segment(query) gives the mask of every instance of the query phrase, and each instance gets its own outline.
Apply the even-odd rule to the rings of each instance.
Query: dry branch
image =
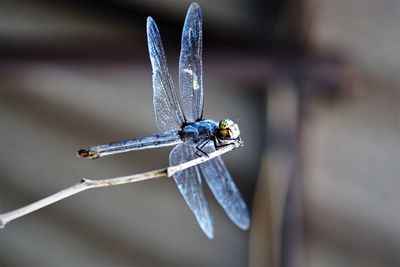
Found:
[[[61,200],[85,190],[94,188],[111,186],[158,178],[165,176],[169,177],[173,175],[177,172],[194,166],[221,155],[241,146],[242,146],[242,142],[239,140],[232,144],[210,153],[206,156],[201,157],[173,166],[166,168],[143,173],[107,179],[97,180],[82,178],[80,182],[72,186],[58,192],[50,196],[23,207],[0,215],[0,228],[2,228],[9,222],[32,212]]]

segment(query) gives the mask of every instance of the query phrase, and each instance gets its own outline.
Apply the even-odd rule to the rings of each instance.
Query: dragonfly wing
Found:
[[[157,126],[160,131],[167,131],[180,128],[185,121],[185,119],[175,90],[173,84],[168,68],[160,34],[156,24],[152,18],[148,16],[147,23],[147,29],[148,47],[153,73],[152,77],[153,83],[153,103]]]
[[[193,212],[200,226],[209,239],[213,238],[213,218],[209,208],[208,202],[203,193],[201,176],[197,165],[174,174],[173,177],[177,185],[187,204]],[[169,159],[171,165],[176,165],[195,158],[195,152],[193,147],[185,144],[180,144],[171,151]]]
[[[180,95],[182,102],[182,108],[188,122],[193,122],[202,118],[203,112],[203,81],[202,58],[202,15],[200,7],[197,3],[193,3],[189,8],[186,17],[182,33],[181,48],[179,66],[179,79]]]
[[[232,179],[223,161],[220,157],[216,157],[199,165],[204,177],[214,196],[232,221],[239,227],[244,230],[248,229],[250,224],[249,212],[246,205]],[[214,146],[208,146],[204,148],[208,154],[214,150]]]

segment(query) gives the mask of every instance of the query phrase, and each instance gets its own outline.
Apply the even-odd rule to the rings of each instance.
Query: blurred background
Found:
[[[396,0],[251,0],[200,1],[204,19],[204,53],[205,117],[217,120],[228,117],[239,122],[245,146],[223,157],[252,214],[252,225],[250,231],[242,231],[233,225],[206,189],[215,217],[215,238],[211,241],[203,234],[172,180],[165,178],[126,185],[86,191],[14,221],[0,231],[0,266],[320,266],[325,267],[336,266],[391,267],[400,265],[400,214],[399,209],[400,145],[399,140],[400,2]],[[147,50],[145,23],[150,14],[159,26],[171,72],[176,85],[181,32],[189,1],[109,0],[91,1],[1,0],[0,5],[0,213],[7,212],[40,199],[78,182],[81,177],[100,179],[138,173],[167,166],[170,148],[129,153],[91,161],[77,158],[75,152],[82,147],[156,133],[152,104],[151,68]]]

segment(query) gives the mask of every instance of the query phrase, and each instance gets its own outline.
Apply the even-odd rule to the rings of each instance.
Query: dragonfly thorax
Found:
[[[186,124],[182,129],[183,130],[179,133],[181,134],[181,138],[185,141],[190,141],[194,143],[197,143],[202,141],[206,139],[213,139],[216,131],[218,130],[218,125],[215,121],[209,120],[202,120],[200,121],[194,122]]]

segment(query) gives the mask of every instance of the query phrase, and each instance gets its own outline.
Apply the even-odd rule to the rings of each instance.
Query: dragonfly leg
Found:
[[[196,150],[195,154],[199,157],[203,156],[204,155],[208,157],[208,154],[202,150],[203,147],[207,145],[210,141],[210,140],[211,139],[207,138],[203,140],[196,146]]]
[[[217,140],[215,137],[213,140],[215,150],[218,150],[221,144],[218,142],[217,144]]]

